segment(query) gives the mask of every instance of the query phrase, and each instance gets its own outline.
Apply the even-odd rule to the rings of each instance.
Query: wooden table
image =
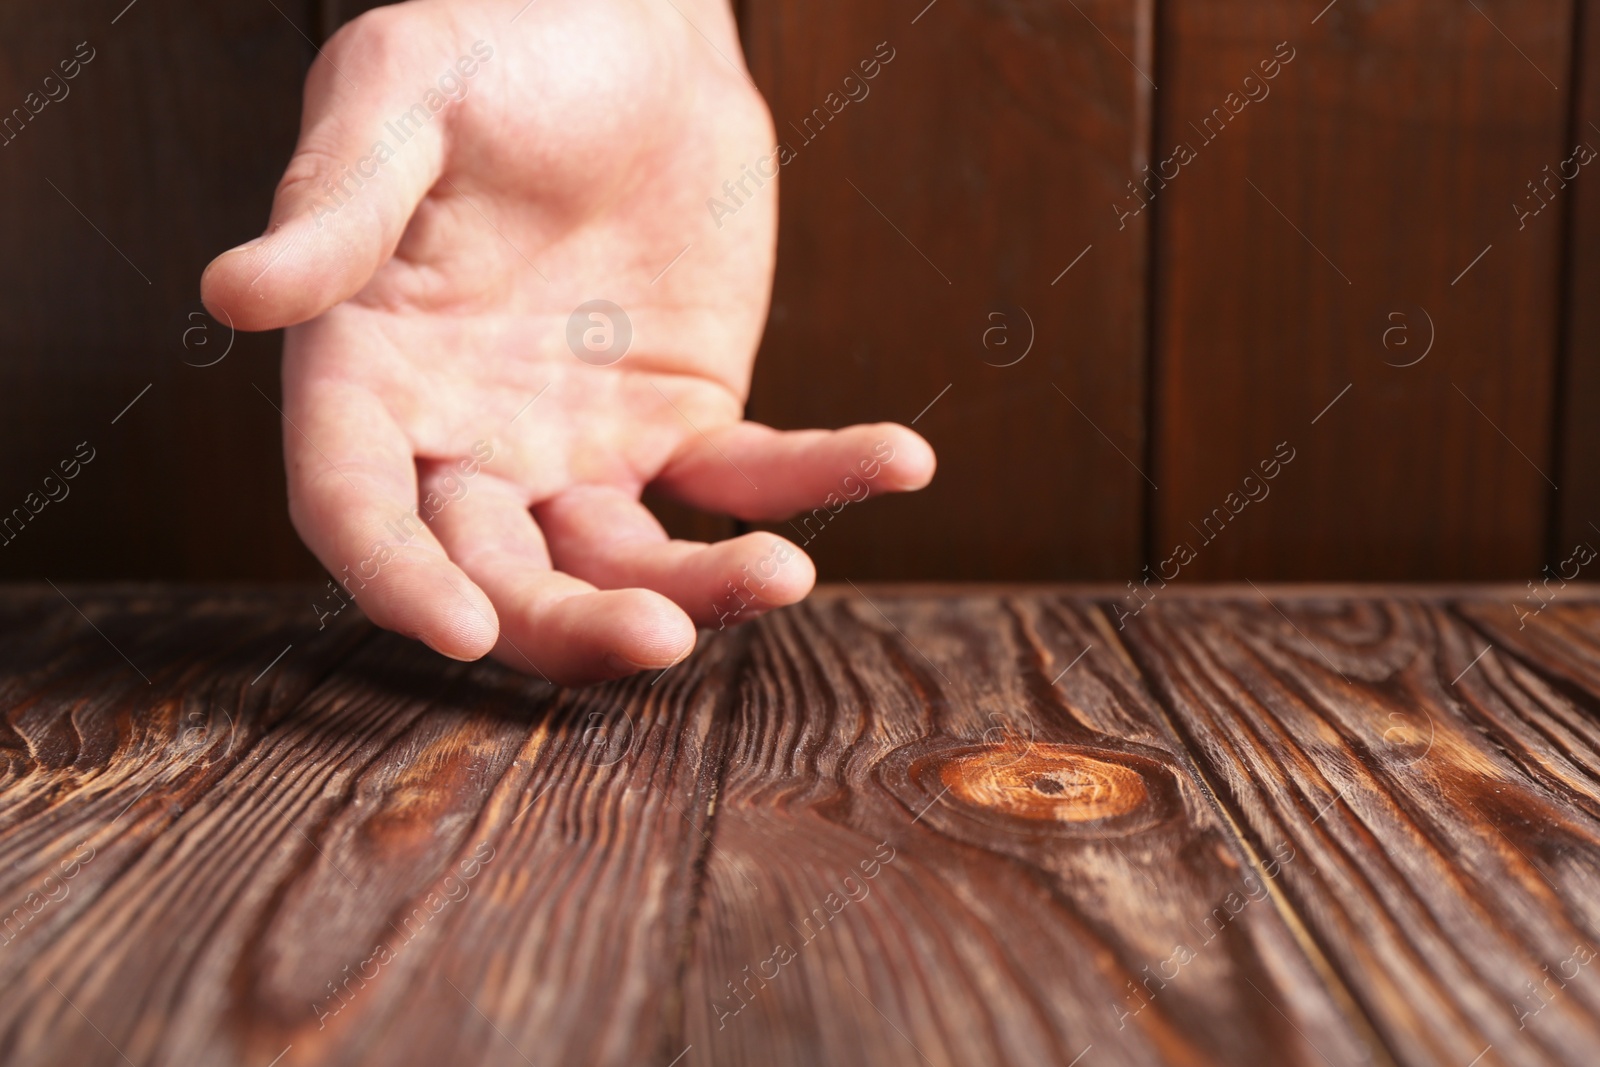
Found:
[[[1535,616],[1526,589],[1167,588],[1134,615],[1117,590],[833,588],[755,625],[706,636],[694,657],[660,675],[574,692],[487,665],[447,662],[344,611],[318,630],[313,590],[14,589],[0,598],[0,1062],[7,1064],[539,1064],[953,1064],[1594,1064],[1600,1053],[1600,598],[1571,585]]]

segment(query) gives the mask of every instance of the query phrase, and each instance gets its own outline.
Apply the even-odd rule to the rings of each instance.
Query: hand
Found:
[[[770,292],[775,247],[776,179],[754,180],[744,168],[777,171],[771,118],[746,74],[726,0],[415,0],[361,16],[332,38],[308,75],[300,142],[277,191],[267,234],[216,258],[201,283],[211,313],[249,331],[286,326],[283,408],[290,513],[299,535],[373,620],[461,660],[492,653],[506,664],[563,683],[592,681],[674,664],[693,648],[696,626],[746,620],[806,595],[815,568],[799,548],[765,532],[708,545],[671,540],[638,498],[646,484],[695,506],[750,520],[779,518],[857,493],[920,488],[932,478],[935,457],[923,438],[896,424],[784,433],[740,419]],[[567,341],[573,310],[597,298],[624,308],[633,338],[619,361],[621,317],[577,315],[579,345]],[[714,219],[707,198],[732,203],[723,183],[744,179],[734,215]]]

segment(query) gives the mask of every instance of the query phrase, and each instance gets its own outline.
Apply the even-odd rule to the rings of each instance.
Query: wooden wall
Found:
[[[1574,0],[1257,2],[1185,0],[741,0],[748,63],[796,157],[783,169],[779,272],[749,413],[783,427],[913,418],[940,453],[940,475],[925,493],[850,508],[808,543],[826,578],[1134,579],[1144,566],[1188,578],[1533,578],[1600,531],[1600,374],[1600,175],[1550,180],[1580,141],[1600,149],[1600,17]],[[277,337],[240,337],[226,360],[209,368],[226,331],[198,332],[197,273],[212,253],[256,232],[294,135],[300,81],[312,47],[357,8],[309,0],[141,0],[134,6],[68,1],[0,13],[0,105],[9,109],[85,39],[96,57],[0,154],[0,373],[5,376],[0,512],[18,503],[85,439],[96,452],[70,489],[0,551],[0,577],[273,578],[316,573],[285,518],[275,411]],[[862,98],[807,136],[798,123],[885,41],[894,54]]]
[[[315,575],[315,561],[298,545],[286,516],[278,415],[256,390],[278,398],[278,335],[240,335],[225,360],[204,368],[226,349],[227,331],[201,312],[198,274],[216,252],[259,231],[298,127],[298,96],[317,23],[307,3],[220,0],[204,4],[160,0],[61,3],[10,5],[0,15],[0,113],[16,108],[86,42],[93,58],[0,151],[0,382],[0,455],[0,514],[10,514],[86,441],[90,460],[65,487],[68,491],[0,546],[0,574],[13,578],[270,578]]]

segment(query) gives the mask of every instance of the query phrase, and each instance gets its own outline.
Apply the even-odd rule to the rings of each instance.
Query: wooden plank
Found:
[[[1599,588],[1589,583],[1573,586],[1557,579],[1531,584],[1524,590],[1508,590],[1502,598],[1479,597],[1461,602],[1457,610],[1478,627],[1487,642],[1509,650],[1564,688],[1569,699],[1582,700],[1581,694],[1600,696],[1600,617]],[[1585,715],[1600,716],[1600,704],[1589,704],[1582,709]]]
[[[1157,194],[1157,394],[1153,566],[1186,541],[1198,557],[1180,568],[1190,578],[1399,579],[1518,577],[1534,574],[1542,560],[1553,483],[1551,427],[1561,230],[1557,209],[1519,220],[1512,203],[1540,204],[1528,187],[1570,155],[1565,107],[1571,90],[1571,0],[1267,5],[1239,1],[1164,7],[1158,146],[1164,159],[1188,145]],[[1264,489],[1257,467],[1284,441],[1298,458]]]
[[[539,1062],[632,1063],[660,1055],[678,1039],[673,982],[690,915],[717,759],[717,701],[736,641],[716,641],[651,686],[649,678],[581,692],[561,691],[492,666],[451,664],[399,638],[382,634],[300,702],[235,708],[243,736],[229,766],[203,779],[158,746],[144,760],[157,785],[120,819],[79,790],[65,790],[6,832],[75,845],[84,835],[95,848],[49,936],[11,946],[0,962],[15,971],[0,1004],[0,1057],[9,1062],[137,1062],[340,1063]],[[74,708],[75,727],[90,736],[145,713],[115,695]],[[189,672],[227,691],[243,675],[191,643]],[[197,615],[167,629],[192,642],[205,619]]]
[[[1407,596],[1298,590],[1161,596],[1135,615],[1061,590],[985,594],[827,589],[805,605],[723,636],[659,678],[564,692],[490,666],[449,663],[343,613],[321,632],[304,591],[172,595],[131,588],[14,591],[0,598],[0,1053],[4,1063],[444,1063],[1072,1063],[1579,1063],[1600,1040],[1600,990],[1587,975],[1600,943],[1600,593],[1567,586],[1534,617],[1519,616],[1506,589]]]
[[[1144,421],[1146,218],[1120,225],[1108,207],[1146,157],[1150,92],[1151,0],[996,7],[971,0],[871,3],[748,0],[743,6],[743,41],[753,76],[770,103],[783,152],[778,269],[771,314],[755,375],[749,416],[786,428],[895,420],[914,424],[940,452],[939,475],[927,491],[829,515],[805,529],[777,526],[814,554],[825,577],[1037,579],[1122,576],[1137,568],[1145,484],[1140,474]]]
[[[999,599],[893,595],[869,590],[870,602],[835,588],[761,622],[734,719],[698,928],[684,990],[690,1064],[985,1064],[1318,1063],[1385,1062],[1303,949],[1270,886],[1304,860],[1275,841],[1259,851],[1265,868],[1237,848],[1098,612],[1084,603],[1046,595]]]
[[[1122,635],[1225,808],[1253,843],[1290,841],[1301,859],[1285,867],[1278,884],[1374,1024],[1405,1063],[1585,1063],[1600,1040],[1600,987],[1580,976],[1595,957],[1600,930],[1593,889],[1600,856],[1600,732],[1570,698],[1436,600],[1303,597],[1280,590],[1237,600],[1159,599],[1127,623]]]
[[[1600,289],[1600,184],[1592,176],[1572,181],[1565,195],[1566,247],[1564,369],[1561,393],[1562,436],[1560,447],[1559,541],[1554,550],[1569,550],[1575,542],[1594,540],[1600,520],[1600,473],[1592,459],[1600,453],[1600,303],[1593,297]],[[1600,152],[1600,15],[1591,4],[1574,4],[1574,105],[1569,148],[1581,143]],[[1560,551],[1552,559],[1564,559],[1567,551]]]
[[[0,704],[5,710],[0,735],[0,865],[0,987],[20,978],[34,959],[194,803],[239,764],[275,718],[312,688],[371,629],[352,612],[318,633],[310,625],[314,617],[304,593],[241,591],[183,598],[184,611],[173,613],[170,600],[134,586],[118,591],[40,588],[0,596]],[[84,873],[62,881],[60,868],[75,856],[89,856]]]
[[[254,387],[276,397],[277,335],[239,335],[228,350],[229,328],[203,315],[196,286],[202,268],[220,251],[259,232],[298,126],[298,87],[312,48],[300,33],[312,26],[307,2],[223,0],[198,7],[142,2],[131,7],[71,0],[37,9],[11,5],[0,12],[0,100],[7,115],[30,94],[56,94],[0,151],[0,239],[11,254],[0,259],[0,287],[9,295],[0,334],[13,403],[0,431],[7,462],[0,484],[0,515],[25,504],[37,513],[0,552],[0,577],[103,578],[311,577],[314,565],[293,534],[285,509],[278,415]],[[65,484],[56,468],[84,441],[96,458]],[[61,82],[63,60],[76,62],[76,77]]]

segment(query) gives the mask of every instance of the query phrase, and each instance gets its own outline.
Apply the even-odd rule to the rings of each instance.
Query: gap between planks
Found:
[[[1323,980],[1325,990],[1341,1005],[1351,1026],[1364,1036],[1377,1064],[1387,1067],[1401,1067],[1398,1060],[1370,1017],[1275,878],[1269,874],[1260,852],[1219,792],[1158,685],[1138,661],[1133,649],[1122,640],[1120,632],[1112,627],[1101,601],[1088,601],[1087,606],[1096,625],[1120,659],[1129,666],[1142,685],[1176,748],[1187,756],[1188,769],[1248,862],[1309,962]]]
[[[729,765],[730,736],[735,709],[743,690],[744,671],[751,659],[753,627],[744,626],[725,636],[736,645],[729,655],[729,683],[725,692],[718,694],[712,713],[712,726],[708,734],[708,750],[702,757],[700,773],[711,777],[704,826],[698,827],[704,844],[693,860],[688,913],[677,954],[674,984],[668,992],[663,1036],[665,1056],[675,1065],[687,1050],[689,1026],[687,997],[688,977],[693,962],[702,920],[702,905],[708,895],[708,869],[715,846],[718,812]]]

